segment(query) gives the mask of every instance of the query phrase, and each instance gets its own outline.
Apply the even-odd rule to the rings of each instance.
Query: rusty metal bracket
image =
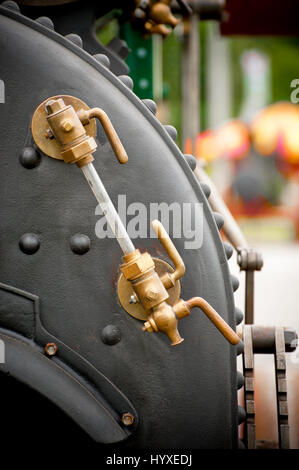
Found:
[[[256,441],[255,412],[255,405],[254,394],[255,390],[254,367],[254,354],[273,354],[275,362],[275,378],[276,386],[278,437],[278,445],[280,449],[289,449],[289,443],[288,407],[287,400],[286,361],[285,353],[294,351],[297,337],[296,330],[289,328],[251,325],[244,325],[242,331],[242,336],[244,344],[243,361],[243,371],[245,379],[244,384],[244,399],[245,409],[247,417],[244,430],[244,443],[248,449],[252,449],[261,448],[261,441]]]

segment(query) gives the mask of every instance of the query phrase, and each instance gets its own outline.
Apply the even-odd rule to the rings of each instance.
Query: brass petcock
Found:
[[[180,344],[183,340],[178,330],[178,320],[189,315],[193,307],[199,307],[216,327],[231,344],[237,344],[240,338],[213,308],[207,301],[200,297],[195,297],[187,301],[180,299],[176,301],[172,306],[167,303],[169,297],[168,290],[185,274],[185,266],[183,261],[163,226],[158,220],[152,221],[152,226],[160,241],[166,250],[174,264],[175,268],[172,273],[167,273],[159,277],[155,269],[154,261],[148,252],[141,254],[139,250],[124,256],[124,262],[121,266],[122,272],[126,279],[131,282],[135,296],[143,307],[147,315],[147,319],[144,323],[143,330],[149,332],[156,332],[160,331],[166,334],[171,341],[172,346]]]
[[[179,344],[183,341],[177,329],[178,320],[172,307],[166,303],[169,297],[168,293],[155,269],[155,265],[152,257],[148,252],[142,253],[138,249],[133,252],[123,256],[124,263],[121,266],[122,273],[127,280],[131,282],[134,292],[138,300],[146,312],[148,312],[148,318],[143,327],[148,331],[161,331],[168,335],[173,345]]]

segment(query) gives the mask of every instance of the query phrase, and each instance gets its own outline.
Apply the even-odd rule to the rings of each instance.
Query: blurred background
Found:
[[[256,324],[291,326],[299,331],[298,299],[299,285],[299,112],[299,40],[290,29],[274,31],[250,31],[241,35],[238,29],[220,26],[219,21],[201,21],[197,18],[194,46],[186,59],[186,33],[191,25],[181,22],[168,37],[153,36],[144,40],[128,24],[120,27],[117,19],[108,22],[99,33],[99,40],[106,45],[116,35],[125,38],[132,50],[127,60],[134,83],[134,92],[141,98],[153,98],[158,106],[158,117],[162,123],[174,125],[178,131],[178,143],[184,151],[197,157],[220,191],[231,212],[238,221],[250,245],[262,253],[264,260],[263,270],[256,274],[255,319]],[[256,410],[257,438],[277,442],[277,429],[273,356],[256,356]],[[288,355],[288,391],[291,434],[291,448],[299,448],[299,358],[293,353]],[[230,261],[230,270],[240,278],[240,288],[236,293],[236,305],[244,310],[244,273],[239,272],[235,254]],[[192,83],[186,73],[190,64],[196,76]],[[193,100],[193,111],[186,112],[186,102]]]

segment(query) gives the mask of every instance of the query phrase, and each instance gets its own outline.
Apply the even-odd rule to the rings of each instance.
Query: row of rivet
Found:
[[[25,254],[30,255],[35,254],[39,250],[41,242],[40,243],[40,238],[37,234],[33,233],[26,233],[22,235],[19,241],[19,247],[21,251]],[[86,235],[78,233],[72,236],[70,240],[70,246],[72,251],[78,255],[82,255],[86,253],[90,250],[91,244],[90,238]]]

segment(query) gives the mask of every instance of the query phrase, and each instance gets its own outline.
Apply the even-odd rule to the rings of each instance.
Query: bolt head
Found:
[[[48,343],[45,347],[45,351],[46,355],[51,356],[49,357],[56,355],[58,348],[56,344],[54,343]]]
[[[126,412],[128,413],[123,413],[122,417],[122,421],[123,425],[127,426],[131,426],[134,422],[134,416],[130,413]]]
[[[73,126],[71,122],[69,121],[64,121],[61,125],[61,126],[63,130],[64,131],[68,133],[69,132],[73,129]]]

